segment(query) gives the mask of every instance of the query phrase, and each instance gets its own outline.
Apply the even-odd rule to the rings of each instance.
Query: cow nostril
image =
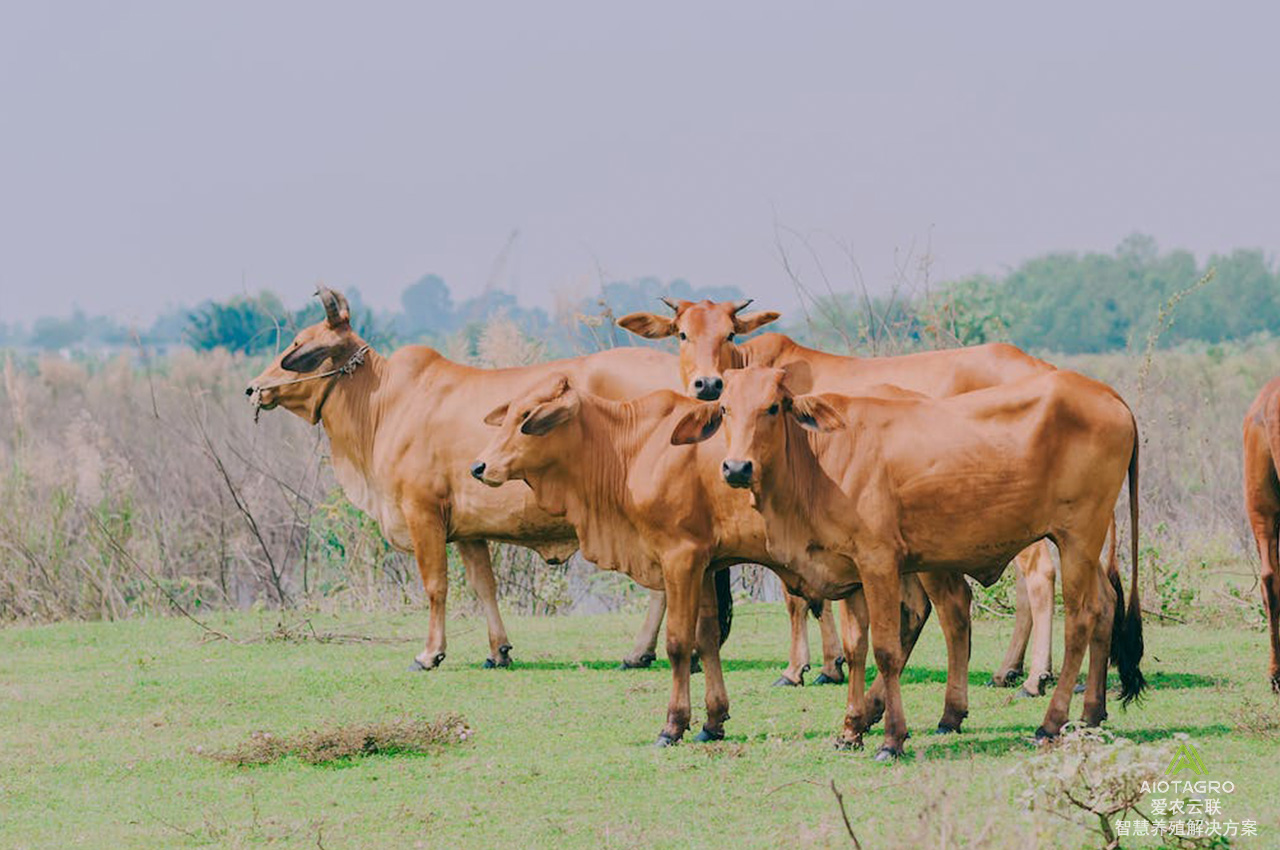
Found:
[[[246,388],[245,394],[248,396],[252,396],[254,392],[254,388],[251,386]]]
[[[478,480],[481,479],[486,468],[486,463],[479,461],[477,461],[471,465],[470,470],[471,475]]]
[[[714,390],[719,391],[723,389],[723,379],[718,377],[711,379],[711,385]]]
[[[693,383],[694,388],[700,390],[704,387],[704,380],[701,378],[696,378]]]

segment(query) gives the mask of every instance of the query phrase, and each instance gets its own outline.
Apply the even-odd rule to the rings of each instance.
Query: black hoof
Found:
[[[1073,694],[1081,694],[1085,692],[1086,688],[1083,683],[1079,683],[1074,686],[1073,690]]]
[[[637,660],[625,659],[622,661],[619,669],[623,670],[634,669],[644,669],[650,667],[652,663],[656,660],[656,655],[649,653],[641,655]]]
[[[441,652],[434,656],[431,665],[425,665],[416,657],[408,669],[412,672],[426,671],[439,666],[445,658],[445,653]]]
[[[890,762],[896,760],[902,753],[901,749],[896,749],[887,745],[881,747],[873,756],[874,761],[879,762]]]
[[[724,730],[712,730],[704,726],[700,732],[695,736],[694,741],[701,743],[720,741],[724,739],[725,735]]]
[[[1014,696],[1015,699],[1032,699],[1037,698],[1042,695],[1040,694],[1030,692],[1024,687],[1019,687]]]
[[[994,674],[986,684],[987,687],[1002,688],[1009,688],[1014,686],[1018,683],[1022,676],[1022,670],[1009,670],[1000,675],[1000,673]]]
[[[813,685],[836,684],[843,684],[843,678],[837,679],[829,676],[824,672],[820,672],[815,678],[812,683]]]
[[[1034,736],[1038,744],[1039,743],[1047,743],[1056,739],[1058,735],[1048,732],[1042,725],[1035,730]]]
[[[483,669],[508,668],[511,666],[512,662],[509,654],[512,648],[509,644],[499,645],[497,660],[491,657],[486,659],[483,665]]]
[[[668,735],[664,732],[659,735],[657,740],[654,745],[656,748],[664,748],[673,746],[678,743],[679,739]]]
[[[702,673],[702,666],[699,657],[695,656],[691,658],[690,671],[691,674]]]
[[[803,687],[803,680],[797,682],[790,679],[786,676],[782,674],[773,684],[774,687]]]
[[[856,739],[852,740],[840,737],[835,740],[834,748],[840,751],[844,751],[863,750],[864,744],[860,737]]]
[[[1280,696],[1280,677],[1273,677],[1270,681],[1272,692]]]
[[[957,734],[961,731],[959,726],[951,726],[943,723],[939,723],[934,734],[939,735]]]

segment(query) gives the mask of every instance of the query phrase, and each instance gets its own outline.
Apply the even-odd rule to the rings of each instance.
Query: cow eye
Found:
[[[729,341],[733,341],[735,337],[735,333],[734,332],[730,332],[727,336],[727,340]]]
[[[773,403],[767,410],[768,415],[772,416],[777,414],[779,409],[779,405],[777,403]]]
[[[678,335],[680,340],[683,341],[687,339],[687,338],[685,333],[681,331]]]

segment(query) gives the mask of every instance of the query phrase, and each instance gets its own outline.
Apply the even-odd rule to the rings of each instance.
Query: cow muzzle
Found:
[[[747,488],[751,486],[753,474],[753,465],[751,461],[735,460],[726,459],[722,464],[722,476],[728,485],[738,488]]]
[[[696,377],[691,384],[695,396],[698,400],[709,401],[718,399],[721,395],[724,385],[723,378],[716,376]]]
[[[470,467],[470,473],[473,478],[486,485],[492,487],[498,487],[505,483],[505,478],[500,478],[496,480],[486,475],[486,472],[492,472],[484,461],[476,460]]]

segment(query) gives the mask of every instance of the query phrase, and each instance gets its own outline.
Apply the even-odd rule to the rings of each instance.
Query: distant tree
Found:
[[[202,349],[225,348],[230,351],[251,354],[276,349],[280,341],[279,337],[292,332],[290,316],[277,295],[267,290],[255,296],[236,296],[224,302],[207,302],[189,314],[187,337],[194,348]]]
[[[41,317],[34,322],[31,338],[32,344],[42,349],[55,350],[69,347],[84,340],[88,326],[84,312],[78,309],[69,318]]]
[[[449,288],[443,279],[434,274],[427,274],[414,283],[405,288],[401,295],[401,303],[403,310],[402,329],[413,334],[427,332],[438,334],[447,332],[456,326],[453,302]]]

